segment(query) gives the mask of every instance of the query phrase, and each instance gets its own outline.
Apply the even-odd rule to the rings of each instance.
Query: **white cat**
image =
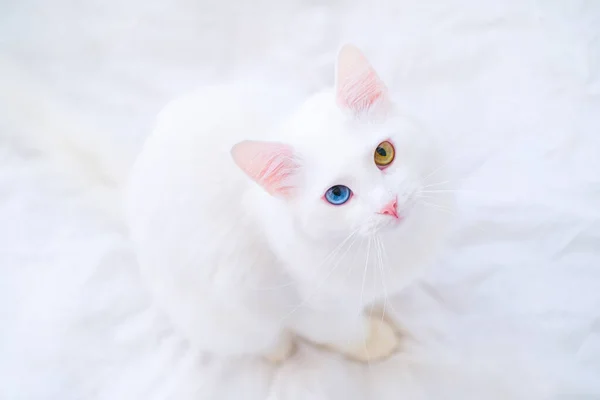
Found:
[[[416,123],[396,110],[383,83],[359,49],[345,44],[338,54],[335,89],[316,94],[280,123],[265,112],[263,100],[243,88],[214,87],[173,102],[159,116],[157,126],[133,168],[127,199],[127,218],[140,260],[142,275],[158,303],[195,348],[224,355],[261,355],[273,360],[282,360],[291,353],[294,335],[360,360],[375,360],[392,354],[399,342],[391,325],[383,318],[370,315],[370,305],[385,306],[385,299],[407,286],[436,253],[448,229],[453,205],[452,196],[441,189],[443,162],[430,138]]]

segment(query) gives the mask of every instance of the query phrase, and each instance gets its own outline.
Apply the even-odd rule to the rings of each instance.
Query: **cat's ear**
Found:
[[[361,51],[356,47],[350,44],[345,44],[339,51],[336,66],[336,98],[339,106],[343,109],[348,110],[355,114],[381,107],[385,107],[389,100],[386,86],[381,80],[374,69]]]
[[[272,195],[282,197],[288,197],[292,194],[295,187],[293,178],[299,168],[299,162],[292,148],[285,144],[272,142],[256,141],[242,141],[233,146],[231,150],[231,154],[235,162],[242,171]]]

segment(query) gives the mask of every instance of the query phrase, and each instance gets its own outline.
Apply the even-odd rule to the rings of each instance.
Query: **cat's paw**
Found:
[[[396,352],[400,344],[400,340],[395,331],[394,327],[389,323],[381,319],[373,317],[367,320],[368,328],[368,337],[361,343],[353,343],[352,345],[339,349],[344,354],[351,359],[362,362],[369,362],[376,361],[387,358]]]
[[[279,364],[287,360],[289,357],[293,355],[296,349],[296,346],[293,335],[289,333],[282,333],[280,339],[275,347],[267,354],[263,357],[269,362],[275,364]]]

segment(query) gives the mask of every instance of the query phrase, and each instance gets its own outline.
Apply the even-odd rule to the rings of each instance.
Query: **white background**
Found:
[[[95,0],[5,0],[0,3],[0,399],[258,399],[600,399],[600,1],[382,1],[370,2],[318,1]],[[135,262],[122,223],[97,207],[98,187],[72,163],[60,163],[48,155],[53,146],[36,145],[58,135],[96,151],[118,181],[123,178],[160,108],[173,97],[201,85],[234,77],[268,78],[294,101],[332,82],[335,51],[344,40],[360,45],[394,92],[397,102],[424,122],[442,141],[451,157],[460,209],[450,251],[428,276],[397,299],[393,305],[408,334],[401,354],[386,363],[363,367],[305,348],[279,371],[254,360],[223,362],[189,352],[185,343],[151,304],[137,279]],[[286,106],[268,104],[275,114]]]

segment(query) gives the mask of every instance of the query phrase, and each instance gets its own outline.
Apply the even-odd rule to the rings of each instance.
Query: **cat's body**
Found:
[[[430,139],[408,118],[399,114],[385,97],[387,93],[375,74],[361,74],[370,67],[355,48],[346,47],[339,56],[337,89],[316,94],[290,116],[279,121],[265,111],[265,98],[250,90],[230,86],[209,88],[174,102],[160,114],[156,128],[135,165],[128,194],[128,220],[137,249],[143,276],[155,298],[195,347],[221,354],[253,354],[283,356],[289,351],[289,332],[364,360],[385,356],[397,346],[390,327],[380,320],[363,316],[366,305],[380,303],[407,285],[435,254],[448,227],[452,199],[448,193],[431,191],[425,203],[420,196],[422,188],[446,181],[439,172],[443,162]],[[387,140],[394,145],[395,157],[389,167],[375,166],[372,152]],[[351,189],[351,197],[342,205],[329,204],[325,192],[338,184]],[[365,89],[344,88],[340,81],[360,75]]]

